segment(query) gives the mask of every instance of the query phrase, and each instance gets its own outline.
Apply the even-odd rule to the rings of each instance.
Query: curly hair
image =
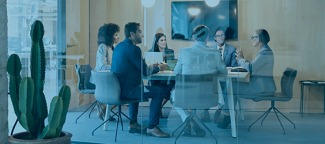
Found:
[[[115,33],[120,31],[120,27],[116,24],[112,23],[107,23],[109,24],[105,24],[99,28],[97,40],[97,44],[99,45],[103,43],[104,44],[111,47],[112,49],[113,51],[114,49],[114,45],[113,47],[114,42],[114,38],[113,37]]]
[[[162,33],[158,33],[156,34],[155,35],[154,49],[154,52],[160,52],[158,44],[157,44],[159,40],[162,36],[167,37]],[[168,49],[167,43],[166,45],[166,49]]]

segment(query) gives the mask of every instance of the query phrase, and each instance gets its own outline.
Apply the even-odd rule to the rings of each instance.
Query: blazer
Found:
[[[250,72],[251,78],[250,76],[249,87],[249,91],[252,93],[261,93],[266,92],[271,93],[276,91],[276,88],[275,83],[273,77],[274,60],[274,56],[272,51],[268,45],[264,45],[261,49],[252,63],[244,59],[240,59],[238,63],[239,65],[243,67],[248,71]]]
[[[115,72],[116,75],[119,81],[121,89],[121,99],[140,99],[141,93],[143,92],[144,86],[141,78],[142,74],[146,76],[159,72],[159,68],[158,66],[152,67],[148,67],[143,58],[141,49],[137,46],[133,44],[131,40],[126,38],[123,42],[120,43],[115,47],[112,60],[111,71]]]
[[[181,49],[179,53],[179,57],[176,66],[174,70],[175,75],[180,74],[189,75],[202,74],[206,74],[217,73],[223,75],[227,75],[227,70],[225,65],[224,62],[222,62],[219,50],[210,49],[204,42],[196,42],[194,45],[188,48]]]
[[[110,70],[111,68],[112,54],[113,52],[110,46],[106,46],[106,45],[102,43],[101,45],[100,43],[98,50],[97,49],[96,60],[96,66],[94,70],[95,71]],[[95,84],[95,81],[92,76],[91,76],[89,80],[89,82]]]
[[[106,46],[106,45],[102,43],[101,45],[100,43],[98,50],[97,49],[96,60],[96,66],[94,70],[94,71],[109,70],[111,69],[112,54],[113,52],[110,46]]]
[[[167,48],[165,50],[165,54],[164,52],[163,56],[167,56],[169,57],[164,57],[163,59],[166,63],[167,61],[168,60],[174,60],[175,59],[174,56],[174,50]],[[151,49],[147,52],[154,52],[154,49]]]
[[[233,46],[229,45],[226,43],[225,42],[225,46],[224,53],[222,55],[223,57],[222,58],[227,68],[228,67],[234,67],[238,66],[238,64],[236,58],[236,48]],[[218,44],[211,46],[211,48],[216,49],[218,48],[217,45]]]

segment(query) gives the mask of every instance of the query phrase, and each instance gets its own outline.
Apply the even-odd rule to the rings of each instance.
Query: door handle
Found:
[[[76,45],[71,45],[67,44],[68,49],[70,47],[72,47]]]

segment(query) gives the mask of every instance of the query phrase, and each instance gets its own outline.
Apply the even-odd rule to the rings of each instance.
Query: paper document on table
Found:
[[[148,66],[149,65],[155,64],[157,63],[159,64],[163,62],[163,53],[159,52],[146,52],[144,53],[145,55],[145,60]]]

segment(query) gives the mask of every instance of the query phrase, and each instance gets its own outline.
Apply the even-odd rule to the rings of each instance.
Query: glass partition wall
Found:
[[[242,48],[246,60],[257,63],[267,60],[268,64],[273,63],[273,75],[274,85],[271,81],[260,83],[260,86],[264,86],[264,92],[276,91],[273,95],[261,97],[248,97],[238,95],[242,101],[242,108],[244,111],[244,120],[239,121],[238,134],[238,143],[257,143],[263,141],[263,143],[320,143],[323,139],[319,130],[324,128],[324,123],[320,123],[324,117],[324,85],[323,87],[324,76],[321,71],[324,65],[322,54],[324,54],[324,45],[323,41],[324,37],[322,25],[324,24],[324,1],[306,1],[302,0],[292,1],[287,0],[265,1],[261,2],[254,0],[238,0],[238,25],[239,31],[238,48]],[[258,46],[253,46],[257,40],[264,41],[261,37],[266,38],[260,33],[259,29],[265,29],[268,33],[270,39],[267,44],[269,48],[264,47],[260,51]],[[250,84],[255,75],[258,75],[259,69],[254,69],[253,63]],[[259,58],[263,49],[268,51],[268,57],[264,56],[264,60],[260,60]],[[251,124],[258,120],[254,125]],[[262,65],[266,67],[266,63]]]
[[[61,64],[59,60],[54,57],[57,53],[58,38],[57,34],[58,28],[57,30],[58,15],[57,17],[58,6],[56,0],[41,1],[33,0],[11,0],[7,2],[8,20],[8,57],[12,54],[16,54],[20,57],[22,65],[21,76],[24,77],[31,77],[30,69],[31,39],[30,34],[30,30],[31,26],[35,20],[39,20],[43,23],[45,32],[43,39],[44,46],[45,50],[46,68],[46,75],[45,79],[44,92],[48,105],[53,96],[57,95],[59,82],[61,78],[57,76],[60,71],[58,71],[57,67],[60,67]],[[9,99],[9,128],[12,128],[16,120],[11,101]],[[15,133],[18,132],[25,131],[19,124],[16,128]]]
[[[239,111],[235,112],[234,102],[229,107],[227,99],[233,99],[236,97],[235,93],[230,92],[231,88],[238,83],[238,79],[246,81],[247,73],[239,73],[235,71],[228,75],[226,71],[231,71],[232,67],[236,67],[231,58],[235,56],[235,49],[238,45],[237,10],[237,1],[222,1],[216,6],[209,6],[203,1],[168,1],[156,0],[154,5],[150,7],[143,6],[143,19],[141,23],[142,27],[143,40],[140,48],[147,64],[160,63],[165,63],[168,65],[166,69],[150,76],[143,76],[144,84],[148,86],[158,88],[156,91],[161,90],[159,94],[163,98],[158,127],[164,132],[169,134],[171,138],[159,140],[165,143],[238,143],[238,133]],[[148,110],[152,111],[153,102],[149,103],[143,103],[143,116],[145,122],[148,118]],[[229,123],[222,124],[225,114],[220,108],[225,109]],[[151,143],[155,138],[151,137],[149,138],[145,137],[142,143]],[[222,52],[229,50],[229,55]],[[225,49],[220,51],[219,47]],[[217,45],[219,40],[220,47]]]
[[[69,111],[63,130],[73,133],[72,142],[113,143],[115,139],[120,143],[217,143],[302,143],[320,143],[324,141],[322,129],[324,129],[324,76],[322,72],[325,60],[322,56],[325,52],[323,31],[325,2],[299,0],[295,1],[283,0],[264,1],[252,0],[174,0],[95,0],[64,0],[60,1],[42,0],[17,0],[8,2],[8,55],[15,53],[20,56],[22,63],[22,77],[30,76],[30,38],[29,33],[32,22],[37,19],[43,22],[45,29],[44,39],[46,59],[46,68],[45,93],[48,103],[56,95],[63,84],[71,86],[71,99]],[[107,74],[114,72],[121,88],[120,99],[125,100],[130,98],[139,102],[139,105],[126,103],[121,106],[122,117],[114,116],[119,109],[102,103],[102,110],[111,112],[100,112],[96,97],[112,98],[115,90],[108,86],[106,93],[96,95],[82,91],[82,89],[94,89],[94,85],[84,81],[89,79],[90,68],[80,68],[79,74],[85,78],[79,78],[75,66],[88,65],[95,71],[101,71]],[[13,126],[16,118],[11,105],[9,105],[9,128]],[[148,134],[137,134],[136,123],[148,127]],[[141,25],[135,29],[124,27],[130,22],[135,22]],[[14,133],[25,130],[18,125]],[[100,126],[110,116],[114,117],[104,125]],[[132,83],[132,88],[126,87],[127,83]],[[107,68],[99,67],[107,62]],[[117,126],[118,119],[122,119],[122,123]],[[95,85],[101,89],[102,82]],[[107,43],[100,40],[104,36]],[[114,83],[109,78],[106,83]],[[127,40],[131,30],[133,34]],[[106,55],[107,59],[100,57]]]

